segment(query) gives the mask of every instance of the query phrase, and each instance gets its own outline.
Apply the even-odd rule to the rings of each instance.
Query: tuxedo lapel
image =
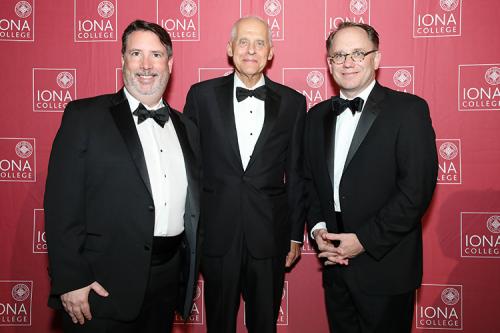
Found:
[[[120,90],[115,96],[113,100],[114,104],[110,109],[111,114],[120,133],[123,138],[134,163],[149,193],[152,198],[152,193],[147,168],[143,151],[134,121],[127,99],[125,97],[123,90]]]
[[[381,86],[376,83],[370,94],[368,98],[365,106],[363,110],[358,124],[355,131],[348,153],[344,167],[343,171],[345,171],[356,152],[366,136],[374,121],[378,115],[380,111],[379,106],[378,108],[379,103],[383,98],[384,93]]]
[[[236,127],[234,115],[233,94],[234,84],[234,74],[229,76],[228,76],[226,80],[219,86],[215,88],[215,91],[222,121],[223,129],[227,134],[227,138],[235,156],[242,170],[243,170],[239,148]]]
[[[324,146],[328,173],[332,185],[332,189],[334,186],[334,181],[333,177],[334,173],[335,140],[336,126],[336,114],[330,109],[326,112],[323,124],[324,126]]]
[[[187,204],[191,193],[195,193],[196,189],[192,188],[198,184],[196,184],[197,178],[194,174],[195,170],[194,170],[197,166],[194,154],[188,139],[186,129],[180,118],[179,114],[172,110],[170,113],[170,118],[175,129],[183,154],[188,182],[188,196],[186,200],[186,207],[191,207],[192,211],[198,210],[191,201]],[[187,237],[191,237],[190,243],[194,244],[195,240],[192,237],[195,237],[197,228],[197,219],[184,218]],[[190,217],[192,213],[188,212]]]
[[[266,76],[266,84],[267,88],[266,92],[265,109],[265,116],[263,126],[260,134],[255,145],[252,155],[246,169],[249,169],[254,162],[256,157],[266,144],[266,142],[272,131],[274,125],[279,113],[281,101],[281,96],[273,89],[272,84]]]
[[[177,135],[182,151],[185,162],[186,167],[186,171],[188,179],[193,179],[193,172],[192,168],[195,164],[194,154],[189,143],[185,127],[178,115],[175,111],[170,111],[170,119],[171,119]]]

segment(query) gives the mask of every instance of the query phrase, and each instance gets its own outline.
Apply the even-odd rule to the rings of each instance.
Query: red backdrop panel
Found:
[[[194,82],[229,73],[230,67],[225,51],[232,23],[241,16],[252,14],[262,16],[271,26],[276,54],[266,73],[272,78],[294,88],[306,96],[310,107],[335,93],[327,68],[324,41],[329,32],[344,20],[369,23],[379,31],[381,38],[382,66],[377,77],[381,83],[392,88],[417,94],[429,101],[439,149],[439,168],[438,184],[432,205],[424,220],[424,284],[416,296],[414,332],[458,330],[471,333],[500,331],[500,323],[497,319],[500,291],[500,139],[500,45],[497,41],[500,30],[500,3],[495,0],[308,0],[144,0],[70,0],[57,2],[38,0],[1,0],[0,5],[0,55],[2,104],[0,114],[0,331],[5,332],[60,332],[54,312],[45,306],[49,287],[43,213],[43,192],[51,143],[59,125],[64,107],[71,100],[115,91],[121,87],[120,37],[124,28],[136,18],[157,22],[168,30],[174,41],[174,71],[165,97],[174,108],[182,110],[187,90]],[[279,320],[278,332],[328,332],[322,294],[320,265],[307,238],[301,260],[287,276]],[[175,324],[175,332],[204,332],[206,320],[204,312],[203,281],[200,280],[190,322]],[[242,302],[238,332],[245,332]]]

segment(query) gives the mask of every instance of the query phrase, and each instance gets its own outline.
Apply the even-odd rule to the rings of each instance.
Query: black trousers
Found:
[[[157,256],[153,255],[148,284],[139,316],[134,321],[119,321],[107,318],[100,318],[94,317],[89,322],[87,319],[83,325],[73,323],[70,317],[65,312],[62,314],[63,320],[63,329],[65,333],[166,333],[171,332],[172,328],[179,284],[180,264],[180,256],[178,248],[164,260],[165,256]]]
[[[224,257],[213,257],[203,256],[201,265],[205,284],[205,296],[208,333],[236,333],[236,322],[240,301],[241,294],[245,302],[245,319],[248,332],[255,333],[271,333],[276,332],[276,323],[280,307],[284,282],[285,255],[262,259],[257,259],[251,256],[246,247],[244,238],[242,234],[232,239],[233,244]]]
[[[332,267],[326,267],[323,276],[323,283],[325,295],[325,300],[330,330],[333,333],[411,333],[414,305],[414,299],[415,291],[396,295],[380,295],[368,294],[355,288],[349,286],[346,282],[345,271],[345,267],[337,266]]]

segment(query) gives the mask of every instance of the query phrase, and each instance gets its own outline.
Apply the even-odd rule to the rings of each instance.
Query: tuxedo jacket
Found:
[[[56,308],[62,307],[58,296],[64,293],[84,287],[97,280],[110,294],[105,299],[91,291],[89,298],[92,315],[119,320],[132,320],[137,316],[144,298],[149,275],[154,228],[155,209],[144,154],[127,99],[122,89],[119,93],[74,101],[68,104],[63,116],[62,122],[53,144],[48,170],[44,202],[51,285],[49,305]],[[196,274],[197,227],[199,216],[199,173],[194,154],[186,136],[186,126],[192,126],[176,111],[171,109],[170,115],[184,155],[188,185],[184,219],[185,236],[181,245],[182,269],[179,308],[180,313],[187,315],[190,310]]]
[[[410,291],[420,286],[422,274],[422,236],[421,219],[430,202],[437,179],[437,158],[434,133],[427,104],[424,100],[416,96],[391,90],[376,83],[367,100],[349,148],[339,187],[339,196],[345,233],[355,233],[366,251],[350,261],[348,266],[342,267],[352,288],[357,288],[368,293],[385,294],[396,294]],[[310,228],[320,221],[325,221],[329,232],[338,232],[333,199],[333,177],[336,116],[332,109],[331,99],[322,102],[311,109],[308,115],[305,138],[307,191],[309,204],[308,223]]]
[[[285,253],[290,249],[290,240],[302,241],[305,218],[303,196],[304,191],[303,168],[303,148],[302,144],[306,110],[305,98],[296,91],[265,78],[265,84],[267,88],[264,123],[247,168],[243,169],[240,154],[235,123],[233,102],[234,74],[194,84],[188,92],[184,113],[197,125],[201,149],[202,173],[201,218],[200,226],[204,241],[203,250],[204,254],[210,256],[223,256],[228,250],[234,237],[242,232],[251,255],[257,258],[265,258]]]

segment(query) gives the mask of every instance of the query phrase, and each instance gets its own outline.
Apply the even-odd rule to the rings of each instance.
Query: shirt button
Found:
[[[251,111],[250,109],[250,113],[253,113],[252,109]]]
[[[163,149],[160,149],[160,152],[163,152]]]
[[[253,134],[254,133],[250,133],[251,137]]]

